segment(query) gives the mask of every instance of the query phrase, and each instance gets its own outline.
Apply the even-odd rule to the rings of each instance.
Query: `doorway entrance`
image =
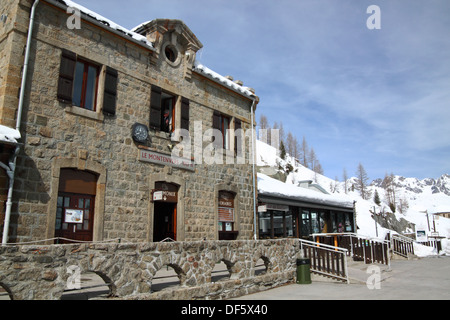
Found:
[[[158,242],[166,239],[177,240],[177,210],[178,190],[178,186],[174,184],[163,182],[155,182],[155,188],[152,192],[152,196],[154,204],[153,217],[153,241]]]
[[[154,207],[154,230],[153,241],[158,242],[163,240],[169,238],[176,241],[176,203],[155,202]]]

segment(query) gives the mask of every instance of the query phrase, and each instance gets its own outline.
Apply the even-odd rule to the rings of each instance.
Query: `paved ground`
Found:
[[[426,258],[415,260],[391,260],[391,270],[381,266],[379,289],[369,289],[366,283],[369,277],[374,277],[376,273],[367,273],[367,266],[360,264],[353,264],[349,261],[349,273],[354,280],[349,284],[326,280],[322,277],[313,277],[313,284],[292,284],[259,293],[243,296],[232,300],[373,300],[405,300],[450,299],[450,257],[443,256]],[[64,292],[63,300],[73,300],[102,299],[106,297],[109,292],[108,288],[98,276],[92,273],[87,273],[81,275],[81,282],[82,290]],[[154,280],[154,290],[161,290],[169,286],[178,285],[179,281],[173,269],[169,268],[165,270],[160,270]],[[223,263],[216,267],[213,274],[213,280],[218,281],[228,274]],[[9,300],[8,295],[0,290],[0,300]]]
[[[416,260],[395,260],[391,261],[391,270],[387,271],[382,271],[381,276],[380,289],[369,289],[366,283],[368,278],[375,275],[375,273],[366,273],[365,280],[358,283],[347,284],[334,282],[323,282],[313,281],[312,284],[294,284],[272,289],[264,292],[243,296],[235,300],[394,300],[425,300],[450,299],[450,257],[436,257],[424,258]]]

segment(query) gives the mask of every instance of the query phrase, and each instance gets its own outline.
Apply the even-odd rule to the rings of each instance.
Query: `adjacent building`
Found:
[[[356,222],[354,212],[354,202],[341,197],[330,194],[317,184],[313,184],[312,181],[301,181],[299,185],[287,184],[258,172],[258,234],[260,239],[291,237],[309,239],[312,234],[323,233],[331,233],[356,232]]]

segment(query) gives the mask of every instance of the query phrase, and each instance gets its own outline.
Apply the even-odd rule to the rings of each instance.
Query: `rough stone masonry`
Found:
[[[11,246],[0,247],[0,285],[7,290],[13,300],[57,300],[61,298],[71,273],[67,268],[77,266],[81,272],[92,271],[99,275],[106,283],[110,283],[110,296],[120,299],[222,299],[240,296],[261,291],[295,281],[296,259],[299,249],[299,243],[294,239],[277,239],[275,240],[205,241],[158,243],[101,243],[39,246],[35,245]],[[174,269],[180,280],[180,286],[152,293],[152,280],[158,270],[168,265]],[[227,266],[230,273],[229,279],[217,282],[211,282],[211,273],[217,261],[223,261]],[[255,265],[260,258],[264,261],[267,270],[262,275],[255,275]]]

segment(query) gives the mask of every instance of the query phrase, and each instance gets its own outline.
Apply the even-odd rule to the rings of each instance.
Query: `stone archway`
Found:
[[[54,159],[52,163],[52,168],[50,200],[48,207],[46,233],[46,239],[52,239],[55,235],[55,229],[57,206],[61,169],[73,169],[90,172],[97,175],[95,208],[94,227],[92,241],[99,241],[103,240],[103,232],[104,212],[105,202],[106,180],[106,168],[100,164],[81,157],[79,158],[62,158]]]

